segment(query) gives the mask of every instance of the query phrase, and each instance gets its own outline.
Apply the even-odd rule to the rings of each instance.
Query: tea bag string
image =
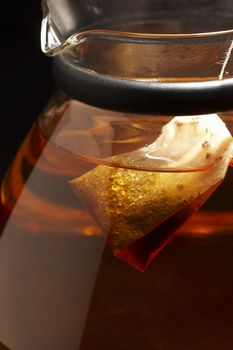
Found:
[[[231,56],[233,48],[233,40],[232,40],[229,48],[226,53],[226,57],[225,57],[221,71],[219,75],[219,80],[222,80],[224,77],[224,75],[226,68]]]

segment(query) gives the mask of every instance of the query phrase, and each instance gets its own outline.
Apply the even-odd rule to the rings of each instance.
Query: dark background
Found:
[[[1,105],[0,112],[0,177],[2,177],[19,146],[34,121],[46,102],[53,93],[55,89],[52,76],[51,63],[51,58],[47,58],[41,53],[40,46],[40,28],[42,16],[40,4],[40,0],[32,0],[24,1],[14,0],[6,2],[9,4],[0,5],[0,12],[1,20],[0,26],[1,32],[0,41],[0,80],[1,87],[0,96],[0,101]]]

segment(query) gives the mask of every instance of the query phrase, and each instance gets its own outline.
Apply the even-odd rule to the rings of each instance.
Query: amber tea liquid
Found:
[[[38,122],[33,128],[17,155],[2,184],[1,197],[0,286],[0,349],[19,350],[64,350],[146,349],[179,350],[231,350],[233,341],[233,289],[232,280],[233,222],[231,210],[232,170],[205,206],[184,225],[180,229],[173,239],[157,256],[149,268],[142,273],[115,258],[106,244],[106,240],[99,226],[71,189],[69,181],[96,167],[95,163],[84,159],[56,144],[56,138],[49,138],[42,122]],[[72,122],[72,116],[63,114],[62,127]],[[71,142],[71,134],[66,130],[62,137],[64,142]],[[55,129],[54,125],[48,122],[47,128]],[[96,139],[103,136],[102,132],[95,135]]]

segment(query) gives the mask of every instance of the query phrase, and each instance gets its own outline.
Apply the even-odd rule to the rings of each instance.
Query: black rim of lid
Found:
[[[54,57],[54,72],[55,80],[59,88],[72,97],[90,105],[105,109],[141,114],[166,115],[188,115],[207,114],[228,111],[233,109],[233,78],[211,81],[193,82],[165,83],[129,80],[114,77],[87,70],[79,66],[73,64],[65,55]]]

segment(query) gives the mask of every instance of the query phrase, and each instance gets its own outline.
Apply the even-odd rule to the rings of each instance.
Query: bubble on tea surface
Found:
[[[226,173],[230,158],[230,149],[232,138],[225,125],[217,115],[209,116],[183,117],[176,117],[163,127],[161,134],[154,143],[131,153],[114,156],[107,161],[114,163],[132,166],[143,164],[151,169],[155,163],[158,171],[145,171],[104,165],[100,165],[83,175],[73,180],[71,184],[77,195],[102,228],[114,255],[120,259],[142,271],[148,267],[155,256],[170,239],[181,224],[185,221],[203,204],[222,181]],[[201,167],[202,171],[178,172],[159,172],[158,164],[166,164],[166,168],[188,169],[195,166],[195,170]]]

